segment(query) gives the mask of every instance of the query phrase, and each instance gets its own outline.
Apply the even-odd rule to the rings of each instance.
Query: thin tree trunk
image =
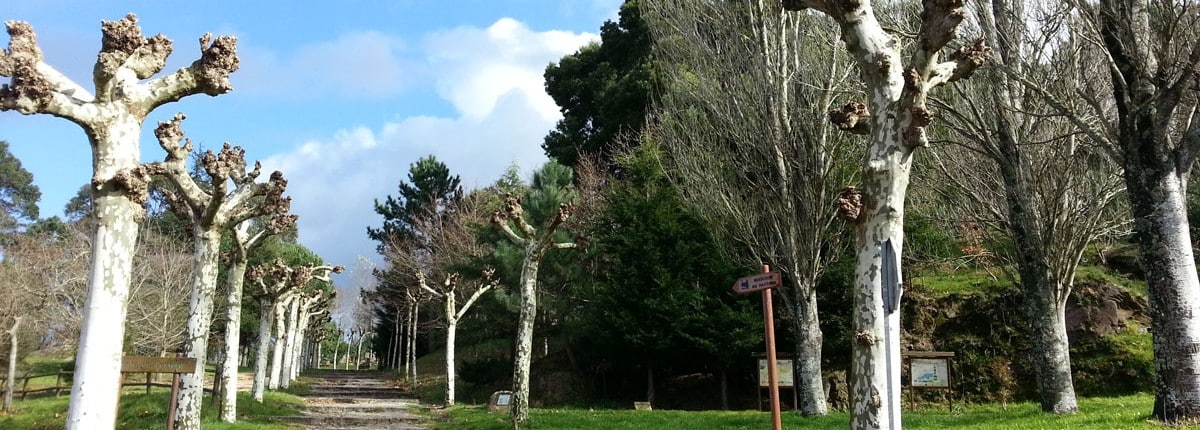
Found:
[[[4,412],[9,412],[11,409],[13,394],[15,383],[15,376],[17,364],[18,348],[18,330],[24,316],[16,316],[12,325],[8,331],[9,335],[10,345],[9,359],[6,380],[6,386],[4,395],[3,408]]]
[[[526,256],[522,267],[520,297],[521,302],[519,316],[516,349],[514,358],[513,393],[511,411],[511,421],[514,427],[528,422],[530,389],[530,373],[532,353],[532,341],[537,310],[536,284],[541,254],[541,250],[536,248],[526,249]],[[528,247],[535,247],[540,245],[536,241],[530,240]]]
[[[400,333],[401,328],[400,321],[400,312],[398,307],[395,314],[393,334],[389,352],[390,363],[391,369],[399,369],[400,360],[399,359],[400,344],[399,343],[401,338]]]
[[[220,419],[225,422],[235,422],[237,418],[238,365],[241,357],[240,333],[241,327],[241,308],[244,279],[247,266],[245,260],[237,258],[227,274],[227,283],[228,289],[226,301],[227,305],[225,323],[225,357],[220,384],[223,396],[219,406]]]
[[[272,337],[272,319],[274,306],[273,301],[267,298],[260,298],[259,301],[260,308],[258,344],[256,352],[255,368],[252,389],[252,397],[261,404],[263,402],[267,379],[268,356]]]
[[[335,348],[333,356],[333,362],[332,366],[333,370],[337,370],[338,356],[338,352],[340,347],[341,341],[341,332],[339,328],[338,332],[338,336],[335,342]]]
[[[302,300],[298,300],[299,305],[299,315],[297,321],[296,338],[297,346],[294,353],[292,371],[289,376],[292,381],[297,379],[304,365],[307,342],[307,336],[308,324],[311,317],[310,307],[315,303],[316,298],[307,298]]]
[[[455,349],[457,325],[457,319],[453,314],[449,314],[447,322],[446,343],[446,406],[453,406],[455,402],[456,371],[455,370]],[[453,309],[453,300],[447,299],[450,303],[447,309]]]
[[[412,374],[411,370],[412,364],[412,341],[414,333],[414,311],[415,303],[408,303],[405,307],[405,315],[407,327],[405,332],[405,336],[401,339],[403,346],[402,352],[404,365],[404,371],[405,379],[410,380]]]
[[[298,327],[298,315],[301,298],[298,296],[289,302],[285,334],[286,342],[284,343],[282,360],[282,369],[279,383],[282,388],[288,388],[292,379],[292,368],[294,364]]]
[[[363,343],[365,338],[365,334],[360,334],[358,345],[356,353],[355,364],[355,370],[361,370],[361,356]]]
[[[413,302],[412,309],[412,321],[410,326],[409,349],[410,377],[411,385],[414,389],[417,384],[418,370],[416,364],[417,354],[416,350],[417,344],[417,330],[419,323],[419,302]]]
[[[285,324],[287,304],[292,299],[286,298],[284,299],[277,299],[272,312],[274,316],[274,330],[275,336],[272,354],[270,376],[269,382],[267,388],[273,390],[278,390],[282,373],[282,367],[283,355],[285,347]]]
[[[795,388],[798,392],[801,412],[804,416],[817,416],[829,414],[824,391],[824,381],[821,362],[823,339],[817,307],[816,291],[813,285],[800,285],[795,289],[798,308],[794,319],[796,347]]]
[[[200,413],[204,395],[204,383],[209,331],[212,320],[213,300],[215,294],[222,232],[215,230],[210,231],[196,230],[196,248],[194,281],[189,302],[189,314],[184,351],[187,357],[196,359],[197,365],[194,372],[182,375],[178,403],[177,401],[175,428],[182,430],[200,430]]]

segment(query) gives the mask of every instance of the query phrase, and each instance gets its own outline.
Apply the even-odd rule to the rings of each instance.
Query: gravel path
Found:
[[[428,430],[421,423],[423,418],[415,412],[421,407],[417,399],[405,398],[405,392],[385,373],[370,371],[345,371],[321,370],[307,376],[316,380],[305,397],[306,411],[301,415],[285,417],[287,421],[303,425],[305,429],[338,430]]]

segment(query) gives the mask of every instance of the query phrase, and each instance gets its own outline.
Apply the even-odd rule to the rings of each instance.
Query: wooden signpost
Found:
[[[741,295],[758,291],[762,291],[764,319],[767,355],[767,365],[773,430],[782,430],[781,421],[777,361],[775,346],[772,297],[772,289],[778,287],[781,283],[781,276],[778,272],[772,273],[768,265],[762,265],[762,273],[741,278],[734,283],[733,290]]]
[[[172,390],[170,399],[169,412],[166,424],[166,430],[174,429],[176,402],[177,404],[180,385],[180,375],[186,373],[193,373],[197,367],[197,362],[196,358],[178,357],[156,357],[126,356],[122,359],[121,373],[145,373],[147,378],[147,388],[149,392],[149,385],[150,375],[154,373],[173,373]],[[119,391],[124,379],[122,375],[122,383],[117,386]]]

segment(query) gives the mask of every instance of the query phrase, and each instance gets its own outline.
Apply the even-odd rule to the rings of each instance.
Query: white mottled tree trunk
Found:
[[[238,367],[240,356],[241,305],[243,289],[243,281],[247,267],[245,261],[236,258],[227,275],[227,308],[225,322],[225,358],[222,364],[222,379],[220,383],[222,395],[220,407],[220,419],[225,422],[235,422],[237,415]]]
[[[258,343],[257,347],[252,389],[252,397],[261,404],[264,399],[264,394],[267,382],[268,360],[269,351],[272,337],[272,319],[274,304],[269,298],[259,298],[260,311]]]
[[[182,430],[200,430],[200,413],[204,395],[204,383],[209,331],[211,325],[213,308],[213,299],[216,293],[217,276],[222,234],[217,228],[206,231],[194,231],[196,240],[194,280],[189,301],[189,313],[184,350],[186,357],[196,358],[197,366],[193,373],[182,375],[180,392],[176,410],[175,428]]]
[[[288,308],[287,324],[285,330],[285,336],[286,340],[283,350],[281,378],[279,382],[282,388],[288,388],[292,379],[293,370],[297,347],[298,317],[301,298],[298,297],[290,301]]]
[[[545,247],[537,241],[531,241],[526,246],[534,249],[526,249],[526,256],[522,266],[520,294],[520,307],[516,347],[514,359],[513,390],[513,395],[511,407],[511,419],[514,425],[528,422],[528,415],[530,391],[530,372],[532,356],[532,342],[537,309],[536,287],[541,255],[544,250],[535,247]]]
[[[871,109],[871,144],[862,178],[863,216],[857,226],[856,258],[851,375],[852,429],[901,429],[899,359],[900,317],[898,308],[889,315],[884,312],[884,300],[882,292],[882,250],[885,242],[890,239],[894,245],[898,264],[903,248],[904,205],[911,169],[912,154],[904,142],[903,131],[906,127],[893,113],[900,98],[903,85],[901,78],[899,53],[894,40],[881,29],[872,12],[862,19],[871,23],[855,25],[842,31],[850,34],[843,37],[856,40],[866,48],[854,53],[863,64],[882,63],[879,70],[862,73],[868,84],[869,105]]]
[[[126,194],[126,190],[115,189],[110,185],[93,191],[94,214],[97,224],[92,245],[87,297],[85,305],[66,422],[67,429],[89,429],[110,428],[115,425],[121,362],[132,262],[141,220],[145,209]],[[138,167],[140,120],[125,113],[114,118],[98,132],[88,134],[93,148],[93,161],[96,177],[111,178],[119,172]]]
[[[285,329],[287,305],[291,300],[290,296],[289,298],[278,298],[271,311],[274,316],[274,332],[275,336],[272,354],[270,376],[267,388],[273,390],[278,390],[280,383],[280,379],[282,372],[283,353],[285,349],[285,340],[286,336]]]
[[[455,372],[455,351],[457,324],[458,324],[457,318],[452,318],[447,321],[446,343],[446,381],[447,385],[446,398],[446,406],[453,406],[455,402],[456,370]]]
[[[335,341],[335,349],[333,353],[332,364],[332,369],[337,370],[338,357],[338,353],[341,342],[341,333],[339,330],[338,336]]]
[[[289,379],[294,380],[298,377],[303,366],[303,359],[305,351],[306,341],[306,334],[310,317],[310,309],[311,303],[306,299],[304,304],[300,305],[299,316],[297,322],[297,328],[296,339],[298,347],[295,348],[293,362],[292,371]]]
[[[1154,416],[1169,422],[1186,422],[1200,417],[1200,317],[1200,286],[1191,245],[1182,181],[1173,173],[1137,173],[1128,169],[1139,167],[1127,161],[1127,181],[1136,218],[1135,231],[1147,277],[1155,362],[1155,395]]]
[[[408,348],[408,357],[406,367],[410,380],[411,386],[415,387],[417,383],[418,371],[415,361],[417,356],[416,351],[417,344],[416,339],[418,334],[417,330],[419,323],[419,302],[414,301],[411,308],[411,320],[409,329]]]

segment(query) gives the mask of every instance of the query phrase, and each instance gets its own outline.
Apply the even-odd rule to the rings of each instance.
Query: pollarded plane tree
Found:
[[[332,273],[340,273],[345,269],[340,266],[289,266],[281,259],[276,259],[272,264],[255,266],[247,270],[247,281],[259,287],[254,296],[260,304],[260,317],[259,334],[252,393],[253,398],[261,403],[268,384],[267,376],[268,370],[268,356],[271,352],[272,337],[276,337],[274,358],[272,365],[272,375],[279,367],[280,357],[282,353],[282,329],[272,330],[273,321],[278,329],[284,324],[280,320],[294,291],[303,287],[312,279],[330,282]],[[274,381],[273,389],[278,388],[278,377]]]
[[[228,269],[226,277],[226,296],[224,360],[220,384],[222,397],[219,404],[219,414],[222,421],[229,422],[236,421],[238,378],[238,365],[240,361],[240,340],[242,299],[250,251],[262,244],[265,238],[293,228],[298,216],[287,214],[288,209],[281,206],[285,204],[290,207],[290,202],[281,200],[279,208],[267,217],[243,221],[230,230],[231,248],[228,255]]]
[[[844,245],[834,206],[838,191],[854,178],[853,163],[862,157],[853,137],[837,133],[829,122],[819,120],[833,104],[836,95],[854,90],[852,62],[836,43],[837,26],[820,16],[786,13],[778,2],[770,0],[747,0],[712,2],[682,2],[666,0],[644,0],[643,17],[655,39],[653,57],[662,82],[654,111],[653,137],[663,144],[669,171],[687,203],[734,258],[746,267],[759,267],[764,263],[787,275],[779,296],[792,327],[796,358],[796,381],[801,413],[811,416],[827,414],[822,367],[823,336],[817,305],[817,283],[826,266]]]
[[[108,428],[114,425],[132,260],[150,178],[140,167],[139,137],[143,121],[156,107],[195,94],[221,95],[232,89],[228,76],[238,68],[235,37],[200,37],[201,58],[170,74],[153,78],[163,67],[173,49],[172,42],[161,34],[145,39],[134,15],[129,13],[123,20],[102,22],[102,44],[93,72],[94,93],[45,63],[32,26],[19,20],[5,23],[10,37],[8,48],[0,56],[0,76],[11,77],[11,82],[0,87],[0,110],[14,110],[24,114],[51,114],[77,123],[87,135],[93,155],[92,195],[96,222],[85,312],[66,422],[66,428]]]
[[[1126,233],[1128,222],[1120,201],[1124,189],[1119,169],[1100,142],[1095,142],[1018,79],[1061,84],[1047,89],[1075,101],[1074,111],[1079,112],[1089,109],[1077,97],[1069,96],[1076,87],[1068,82],[1089,75],[1080,71],[1077,44],[1061,37],[1070,18],[1070,6],[1056,3],[995,0],[974,9],[983,36],[995,50],[992,64],[955,88],[954,94],[934,102],[943,114],[952,145],[943,145],[930,152],[944,182],[950,184],[955,207],[987,232],[1007,234],[1015,245],[1015,255],[997,255],[1016,264],[1030,340],[1030,360],[1036,373],[1042,411],[1054,413],[1073,413],[1079,411],[1071,371],[1070,347],[1067,334],[1066,308],[1079,262],[1088,245],[1103,237],[1118,238]],[[977,99],[976,94],[991,94],[986,100]]]
[[[528,422],[530,370],[532,358],[532,344],[534,324],[537,313],[537,279],[541,259],[549,249],[569,249],[579,247],[575,242],[557,240],[559,227],[571,216],[573,205],[561,202],[556,212],[548,218],[540,228],[535,227],[528,220],[520,199],[509,194],[505,199],[503,211],[498,211],[493,215],[492,220],[512,243],[524,249],[520,280],[520,306],[517,339],[514,360],[513,387],[513,396],[511,408],[511,421],[514,427]]]
[[[299,375],[302,365],[302,354],[312,318],[327,313],[336,295],[334,290],[330,288],[310,287],[306,290],[299,292],[295,303],[299,313],[291,328],[295,339],[289,346],[291,359],[288,366],[285,366],[288,381],[294,381]],[[284,384],[285,389],[288,384]]]
[[[334,293],[327,297],[325,302],[315,305],[310,313],[309,321],[304,330],[306,342],[304,346],[305,350],[302,354],[304,358],[301,363],[300,371],[319,366],[319,359],[322,352],[320,346],[322,341],[328,339],[328,333],[323,329],[332,322],[330,314],[332,312]]]
[[[902,44],[886,31],[878,20],[871,2],[863,0],[781,0],[786,10],[811,9],[827,15],[840,25],[842,40],[856,62],[866,90],[867,103],[853,102],[829,113],[838,129],[870,136],[861,176],[861,188],[846,189],[839,199],[839,216],[853,224],[857,235],[853,319],[852,361],[851,365],[852,429],[900,429],[900,377],[898,369],[900,329],[898,285],[884,289],[884,276],[899,278],[899,264],[903,241],[904,206],[914,151],[928,143],[926,128],[933,119],[933,112],[926,106],[930,89],[969,77],[985,61],[990,50],[982,38],[943,57],[942,51],[953,40],[964,17],[963,0],[927,0],[923,2],[920,29],[906,59],[902,58]],[[894,258],[885,266],[884,254],[893,254]]]
[[[445,280],[432,288],[427,282],[423,272],[417,272],[418,285],[434,297],[443,301],[446,330],[445,358],[446,370],[446,405],[451,406],[455,404],[456,365],[455,358],[455,346],[458,323],[482,295],[499,285],[499,279],[494,279],[494,269],[485,269],[479,282],[471,283],[471,287],[460,290],[461,276],[457,273],[452,273],[445,276]],[[469,295],[459,308],[458,304],[459,296],[463,294],[463,290],[470,291]]]
[[[196,163],[208,176],[208,187],[202,186],[188,172],[187,159],[193,148],[190,139],[184,139],[180,125],[185,116],[179,113],[170,121],[160,122],[155,132],[161,146],[168,154],[164,161],[144,165],[141,170],[149,174],[165,176],[174,186],[176,191],[167,192],[167,198],[177,210],[187,215],[195,242],[193,279],[189,302],[189,310],[184,353],[202,363],[206,362],[208,342],[219,271],[221,242],[227,231],[252,218],[276,215],[285,216],[290,208],[290,197],[283,196],[287,183],[280,171],[273,172],[267,182],[255,182],[262,168],[258,163],[248,172],[243,149],[226,143],[219,153],[205,152]],[[185,429],[198,429],[203,395],[204,366],[198,366],[194,373],[183,375],[176,416],[176,425]]]

